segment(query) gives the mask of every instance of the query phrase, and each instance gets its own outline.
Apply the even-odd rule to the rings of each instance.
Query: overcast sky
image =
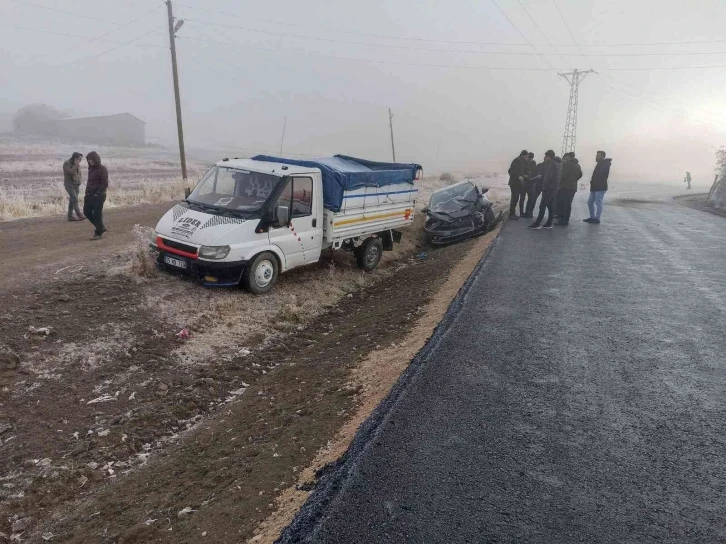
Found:
[[[388,107],[393,110],[397,160],[422,163],[428,171],[503,171],[522,147],[533,150],[539,159],[549,147],[560,153],[570,85],[557,73],[574,69],[597,69],[581,84],[577,153],[587,173],[598,148],[612,156],[614,179],[681,182],[687,169],[704,185],[713,180],[713,154],[726,140],[726,105],[722,99],[726,75],[726,2],[719,0],[503,0],[368,0],[239,2],[231,0],[182,0],[173,4],[176,17],[186,20],[177,37],[185,136],[189,147],[219,146],[220,156],[230,155],[229,147],[243,152],[278,151],[284,118],[287,122],[284,151],[302,155],[350,154],[389,161]],[[174,146],[176,133],[165,5],[162,1],[122,0],[0,0],[0,74],[0,112],[10,112],[27,103],[47,103],[77,116],[129,112],[146,121],[149,139]]]

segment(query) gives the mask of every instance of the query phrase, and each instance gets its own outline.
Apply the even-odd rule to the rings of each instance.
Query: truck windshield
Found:
[[[260,209],[274,190],[280,179],[278,176],[229,167],[214,166],[200,181],[187,199],[190,203],[222,209],[245,212],[253,212]]]

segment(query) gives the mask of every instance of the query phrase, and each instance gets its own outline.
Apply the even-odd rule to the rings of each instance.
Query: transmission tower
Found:
[[[562,148],[562,155],[570,151],[574,152],[576,144],[577,121],[578,99],[579,85],[589,73],[598,73],[593,70],[581,71],[575,69],[571,72],[565,73],[559,73],[559,75],[567,80],[571,88],[567,115]]]

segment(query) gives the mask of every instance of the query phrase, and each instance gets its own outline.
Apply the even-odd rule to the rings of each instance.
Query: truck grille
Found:
[[[164,245],[174,249],[177,249],[184,252],[192,254],[197,254],[197,248],[192,246],[175,241],[166,238],[162,238]]]

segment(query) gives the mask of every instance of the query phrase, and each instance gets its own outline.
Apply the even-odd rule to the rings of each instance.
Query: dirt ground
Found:
[[[726,210],[714,207],[708,204],[707,201],[708,193],[702,193],[704,194],[699,194],[675,197],[675,201],[689,207],[724,217],[726,217]]]
[[[213,291],[164,275],[142,280],[126,272],[134,250],[133,224],[153,224],[169,204],[113,210],[109,213],[110,236],[100,245],[90,241],[82,225],[43,219],[0,223],[3,258],[0,262],[0,448],[0,533],[23,542],[198,542],[203,534],[212,542],[239,542],[254,535],[255,528],[279,508],[276,499],[292,486],[346,424],[366,388],[353,378],[358,365],[377,350],[397,348],[398,342],[428,312],[427,302],[448,281],[449,273],[479,240],[439,250],[422,249],[411,239],[403,252],[387,258],[379,273],[363,276],[337,257],[302,272],[286,274],[274,295],[256,298],[235,290]],[[393,380],[410,354],[401,346],[401,361],[388,377]],[[192,336],[185,342],[175,337],[181,326],[188,326]],[[323,292],[316,306],[308,290]],[[390,351],[381,361],[392,361]]]

